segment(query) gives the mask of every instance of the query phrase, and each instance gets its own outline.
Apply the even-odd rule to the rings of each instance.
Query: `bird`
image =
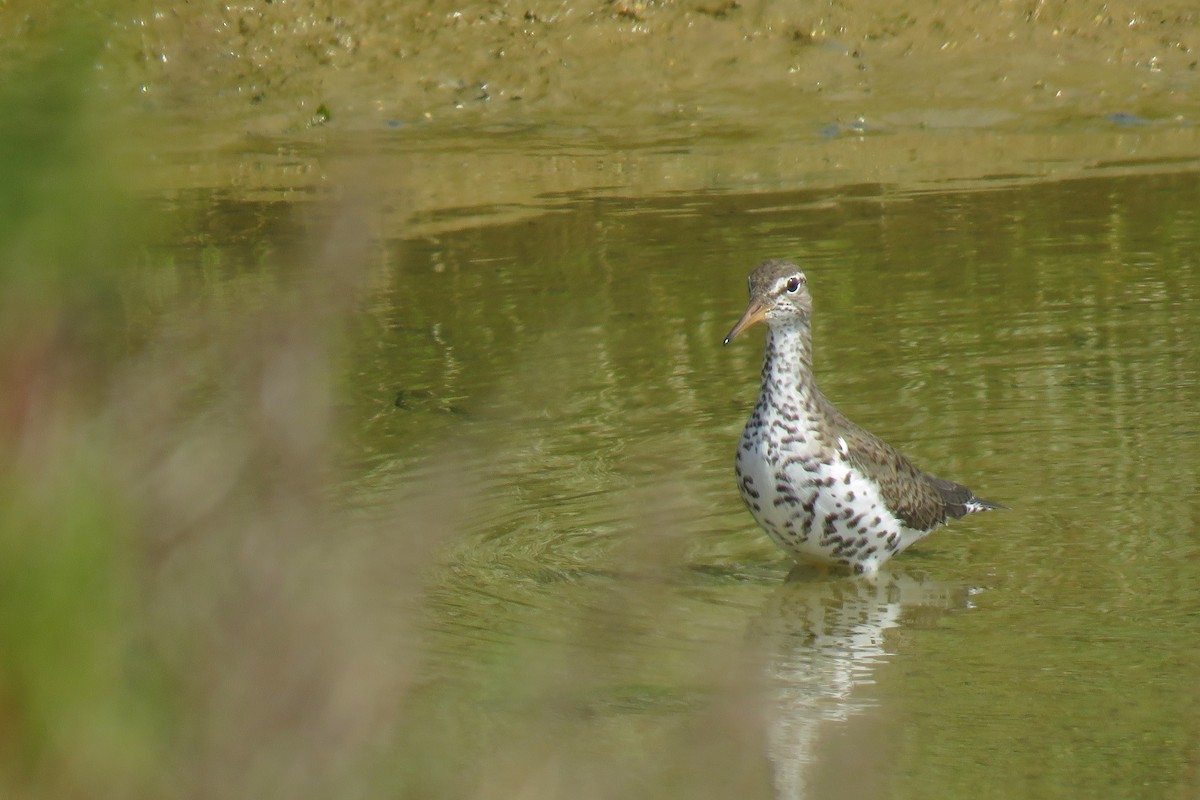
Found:
[[[724,340],[725,345],[760,321],[768,328],[759,396],[737,446],[735,470],[740,496],[757,522],[777,545],[799,563],[808,562],[869,577],[877,576],[880,566],[950,520],[1006,506],[979,497],[966,486],[925,473],[892,446],[846,418],[817,387],[813,372],[811,326],[813,305],[806,274],[792,261],[772,258],[757,266],[748,277],[749,303]]]

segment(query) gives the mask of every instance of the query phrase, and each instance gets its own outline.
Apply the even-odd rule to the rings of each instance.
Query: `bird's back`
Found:
[[[928,531],[951,519],[961,518],[967,514],[1002,506],[977,497],[968,487],[923,472],[914,463],[885,441],[847,419],[818,389],[816,393],[832,435],[845,444],[844,457],[875,481],[889,509],[912,530]]]

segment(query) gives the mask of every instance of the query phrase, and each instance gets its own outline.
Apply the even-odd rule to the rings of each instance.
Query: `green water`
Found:
[[[384,762],[412,796],[605,796],[686,793],[717,797],[1185,797],[1199,792],[1200,468],[1200,174],[1106,174],[1072,181],[978,184],[962,190],[903,192],[872,184],[809,192],[680,195],[663,198],[559,197],[509,223],[487,221],[492,209],[465,209],[464,222],[429,237],[388,230],[369,254],[369,288],[345,331],[336,360],[339,459],[350,471],[340,501],[369,519],[403,496],[400,525],[339,544],[351,549],[441,531],[418,588],[382,574],[369,590],[376,603],[420,614],[410,644],[413,678],[383,736]],[[785,583],[789,568],[741,506],[732,479],[732,450],[757,392],[761,339],[753,334],[724,349],[720,340],[744,306],[746,272],[764,257],[800,259],[814,292],[816,368],[823,390],[850,416],[931,469],[1012,508],[952,524],[891,563],[877,584],[807,575]],[[296,209],[285,203],[220,202],[199,194],[184,204],[203,213],[207,246],[176,251],[179,276],[208,275],[216,287],[253,283],[259,251],[294,248]],[[254,236],[224,236],[253,224]]]

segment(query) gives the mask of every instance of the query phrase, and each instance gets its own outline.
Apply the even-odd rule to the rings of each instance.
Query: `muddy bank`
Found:
[[[156,156],[145,177],[153,187],[221,186],[256,192],[313,188],[345,168],[368,172],[401,191],[407,214],[445,207],[525,205],[541,194],[587,190],[639,193],[875,182],[904,185],[1005,176],[1036,177],[1117,164],[1189,162],[1200,152],[1200,10],[1188,2],[1099,3],[986,3],[955,10],[927,0],[883,11],[869,2],[800,3],[765,0],[610,1],[392,0],[358,4],[251,1],[214,8],[204,4],[160,3],[109,19],[102,80],[115,105],[128,106],[147,138],[135,141]],[[5,27],[38,30],[37,10],[19,13],[9,6]]]
[[[928,124],[936,127],[994,125],[1033,115],[1062,117],[1120,113],[1155,119],[1195,114],[1200,11],[1193,3],[988,3],[955,10],[929,0],[882,12],[876,2],[814,3],[727,0],[555,2],[551,0],[333,3],[257,1],[210,9],[201,4],[173,4],[130,22],[147,69],[145,91],[218,117],[257,107],[247,123],[264,132],[281,123],[302,124],[325,114],[349,127],[434,119],[585,122],[598,127],[635,128],[656,117],[738,129],[791,128],[799,124]]]

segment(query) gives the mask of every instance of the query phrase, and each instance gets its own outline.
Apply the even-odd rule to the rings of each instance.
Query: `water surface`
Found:
[[[409,519],[415,530],[453,521],[420,594],[419,671],[392,733],[398,773],[413,791],[494,796],[679,792],[770,797],[1165,797],[1197,792],[1200,598],[1200,406],[1200,276],[1200,174],[1111,174],[1060,182],[1002,181],[918,192],[868,184],[807,191],[687,194],[654,198],[567,196],[509,223],[467,208],[482,220],[423,235],[386,234],[373,251],[370,286],[339,351],[341,457],[349,472],[345,502],[369,516],[409,486],[438,498]],[[932,470],[1012,508],[952,524],[893,561],[876,584],[791,570],[741,506],[732,480],[732,450],[757,392],[762,340],[752,334],[723,349],[720,340],[744,307],[746,272],[765,257],[793,257],[805,266],[814,297],[815,368],[823,390],[845,413]],[[213,203],[198,195],[224,281],[239,281],[264,246],[294,246],[296,211],[287,204]],[[204,250],[181,250],[180,267],[199,269]],[[224,237],[254,219],[254,236]],[[372,590],[393,603],[387,583]]]

